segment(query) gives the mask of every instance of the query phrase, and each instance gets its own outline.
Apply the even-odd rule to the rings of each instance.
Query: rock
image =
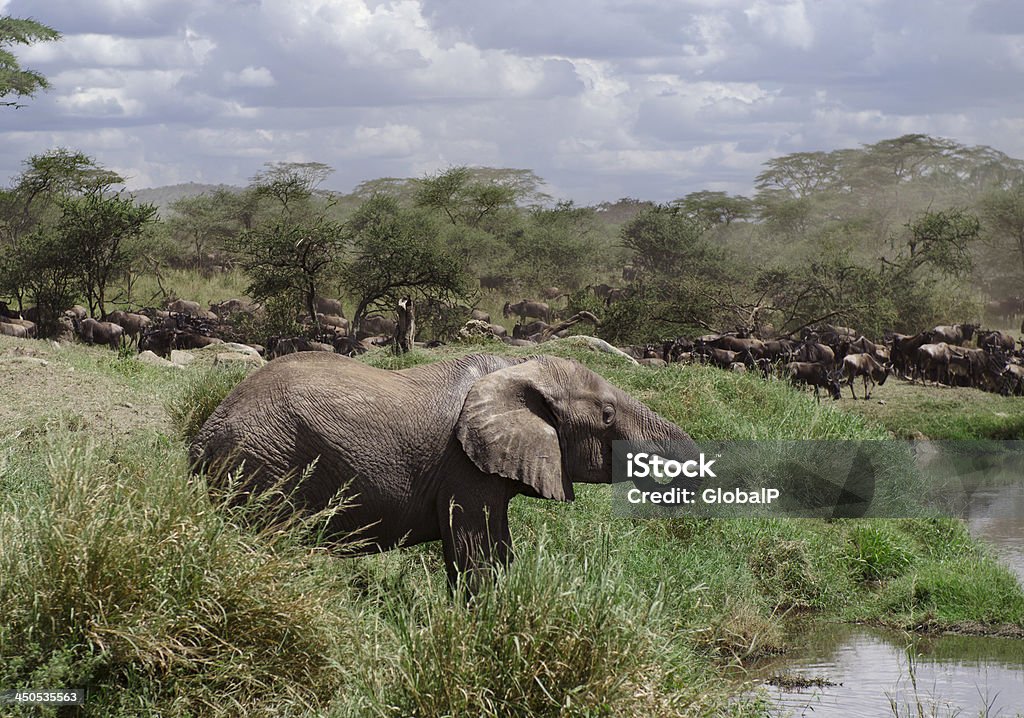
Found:
[[[238,352],[220,352],[215,355],[214,361],[214,365],[247,365],[257,367],[264,365],[266,363],[264,359],[257,354],[249,354]]]
[[[218,354],[231,352],[235,353],[239,353],[247,355],[253,355],[259,357],[259,351],[254,347],[244,344],[232,342],[222,342],[224,343],[212,344],[193,351],[206,352],[211,351]]]
[[[195,356],[187,350],[171,350],[170,355],[170,362],[180,366],[186,366],[195,360]]]
[[[180,366],[175,364],[170,361],[159,356],[147,349],[136,356],[136,360],[142,363],[155,366],[172,367]]]
[[[28,356],[15,355],[7,357],[0,358],[5,364],[15,364],[41,367],[45,367],[49,365],[48,361],[34,357]]]

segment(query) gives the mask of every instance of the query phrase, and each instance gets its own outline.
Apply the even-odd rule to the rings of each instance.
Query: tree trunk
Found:
[[[397,304],[397,313],[398,319],[395,337],[395,345],[394,349],[396,354],[403,354],[408,352],[413,348],[415,333],[415,314],[414,303],[410,297],[403,297]]]

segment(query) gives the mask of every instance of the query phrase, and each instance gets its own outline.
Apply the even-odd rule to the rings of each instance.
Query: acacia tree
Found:
[[[0,192],[0,295],[13,297],[21,307],[33,276],[30,266],[38,267],[37,260],[23,261],[23,255],[39,250],[41,246],[39,236],[30,242],[26,239],[37,234],[47,235],[53,232],[62,214],[62,202],[68,198],[107,193],[112,186],[124,182],[119,175],[100,166],[90,157],[83,153],[61,148],[27,158],[25,168],[9,188]]]
[[[61,36],[58,31],[34,20],[2,16],[0,20],[0,98],[4,98],[10,95],[18,97],[31,97],[39,89],[49,88],[49,83],[43,75],[31,70],[22,68],[14,54],[8,49],[12,44],[29,45],[37,42],[58,40]],[[1,99],[0,106],[13,107],[20,107],[19,102]]]
[[[302,306],[312,322],[318,324],[314,301],[327,280],[338,273],[345,246],[345,234],[343,225],[320,216],[300,222],[296,222],[283,217],[262,224],[251,230],[242,232],[233,243],[242,258],[242,265],[252,280],[247,291],[257,301],[271,300],[279,306]]]
[[[403,295],[448,302],[465,299],[469,291],[466,274],[460,261],[446,249],[439,239],[437,228],[430,215],[419,210],[402,210],[393,196],[377,195],[364,202],[346,224],[346,230],[354,255],[343,271],[344,284],[357,303],[352,325],[357,327],[370,309],[390,309]]]
[[[574,290],[586,283],[601,262],[600,249],[594,223],[593,209],[577,207],[570,201],[558,203],[553,209],[537,208],[530,211],[521,231],[508,239],[513,252],[511,274],[524,285],[530,287],[556,286]]]
[[[278,203],[281,216],[299,221],[301,215],[310,211],[309,202],[322,182],[334,172],[333,168],[320,162],[275,162],[266,164],[264,169],[252,177],[250,186],[256,197],[272,199]]]
[[[726,192],[714,191],[700,191],[690,193],[681,199],[673,201],[672,205],[681,208],[686,215],[706,226],[729,225],[734,221],[748,219],[753,216],[754,210],[753,202],[748,198],[741,195],[729,196]]]
[[[219,247],[238,232],[241,223],[237,211],[239,203],[237,195],[225,189],[219,189],[211,194],[203,194],[182,198],[172,203],[171,208],[176,214],[168,222],[169,229],[176,234],[185,237],[194,250],[196,268],[204,269],[205,254],[212,248]]]
[[[114,279],[124,274],[140,250],[138,242],[147,224],[153,221],[157,210],[154,205],[135,203],[133,198],[117,195],[104,197],[97,193],[65,199],[61,203],[62,215],[55,229],[65,246],[72,247],[78,264],[81,287],[92,315],[106,316],[107,291]]]
[[[1017,256],[1014,258],[1024,272],[1024,180],[1019,180],[1010,187],[992,190],[981,199],[980,208],[985,224],[986,233],[989,240],[999,253],[1000,260],[1007,249]]]

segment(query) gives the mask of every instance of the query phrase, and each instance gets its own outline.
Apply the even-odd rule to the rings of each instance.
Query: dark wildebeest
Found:
[[[833,400],[837,400],[841,397],[839,380],[841,373],[821,363],[813,362],[796,362],[790,362],[784,365],[784,371],[793,385],[813,385],[815,399],[820,402],[819,389],[824,388],[828,389]]]
[[[933,328],[930,332],[932,343],[944,343],[952,345],[961,345],[971,339],[978,325],[970,324],[955,324],[953,325],[940,325]]]
[[[524,299],[514,304],[507,301],[503,307],[503,316],[507,318],[513,315],[519,316],[519,323],[525,322],[529,318],[539,319],[550,323],[551,319],[551,311],[549,305],[545,303],[532,301]]]
[[[891,360],[896,371],[906,378],[913,378],[917,360],[917,350],[923,345],[930,342],[930,332],[921,332],[914,335],[892,334]]]
[[[829,368],[833,368],[835,364],[835,354],[832,348],[825,344],[811,340],[807,340],[802,343],[797,350],[794,355],[797,362],[821,363]]]
[[[177,313],[195,316],[206,316],[207,312],[196,302],[182,299],[177,299],[167,304],[167,310],[173,313]]]
[[[948,383],[948,367],[951,354],[948,343],[943,342],[922,344],[917,350],[915,361],[915,377],[920,376],[923,384],[927,383],[930,374],[934,383]]]
[[[27,329],[19,324],[12,323],[8,318],[0,318],[0,335],[11,336],[17,338],[30,338]]]
[[[666,362],[676,362],[680,360],[681,355],[690,353],[694,347],[693,342],[685,338],[681,337],[673,340],[666,340],[663,344],[662,351],[662,355]]]
[[[149,317],[141,314],[126,312],[121,310],[117,310],[107,315],[107,321],[117,324],[123,328],[124,335],[132,339],[133,343],[137,346],[144,331],[150,327],[152,322]]]
[[[871,353],[861,352],[863,353],[847,354],[843,359],[843,375],[851,390],[852,397],[856,399],[854,383],[857,376],[862,376],[864,383],[864,400],[870,399],[870,385],[884,385],[890,373],[890,367],[884,366],[876,360]]]
[[[1013,352],[1016,345],[1015,340],[1012,336],[1006,333],[996,330],[991,331],[979,329],[976,335],[977,347],[988,350],[999,350],[1008,353]]]
[[[124,330],[121,326],[112,322],[101,322],[91,318],[80,320],[74,320],[76,334],[87,344],[105,344],[117,352],[123,339]]]
[[[25,319],[6,316],[4,317],[0,317],[0,322],[13,326],[21,327],[24,330],[26,338],[33,338],[37,336],[37,326],[35,322]]]
[[[704,342],[699,340],[695,345],[692,353],[694,357],[702,357],[702,361],[712,364],[723,369],[730,369],[731,365],[739,360],[739,353],[729,350],[721,349],[711,346]]]
[[[335,352],[335,347],[329,344],[314,341],[304,337],[298,336],[296,337],[271,337],[268,341],[266,347],[266,352],[268,357],[274,358],[293,353],[308,351],[320,351]]]
[[[516,324],[513,328],[512,337],[516,339],[524,339],[543,331],[551,326],[547,322],[541,321],[534,321],[527,324]]]
[[[741,338],[732,334],[724,334],[716,338],[705,342],[708,345],[716,348],[729,350],[738,353],[749,352],[755,359],[759,359],[765,356],[766,349],[765,343],[758,339],[754,338]]]

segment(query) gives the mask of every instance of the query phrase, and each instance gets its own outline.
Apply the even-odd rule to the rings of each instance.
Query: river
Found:
[[[818,684],[799,688],[766,687],[778,707],[778,715],[842,718],[892,716],[926,716],[930,718],[1024,716],[1024,640],[969,636],[916,637],[901,633],[848,625],[818,623],[803,625],[791,632],[793,649],[786,657],[758,666],[755,673],[763,679],[780,674]],[[966,519],[973,535],[989,544],[996,555],[1013,570],[1024,585],[1024,482],[1016,481],[1010,485],[972,490]]]

